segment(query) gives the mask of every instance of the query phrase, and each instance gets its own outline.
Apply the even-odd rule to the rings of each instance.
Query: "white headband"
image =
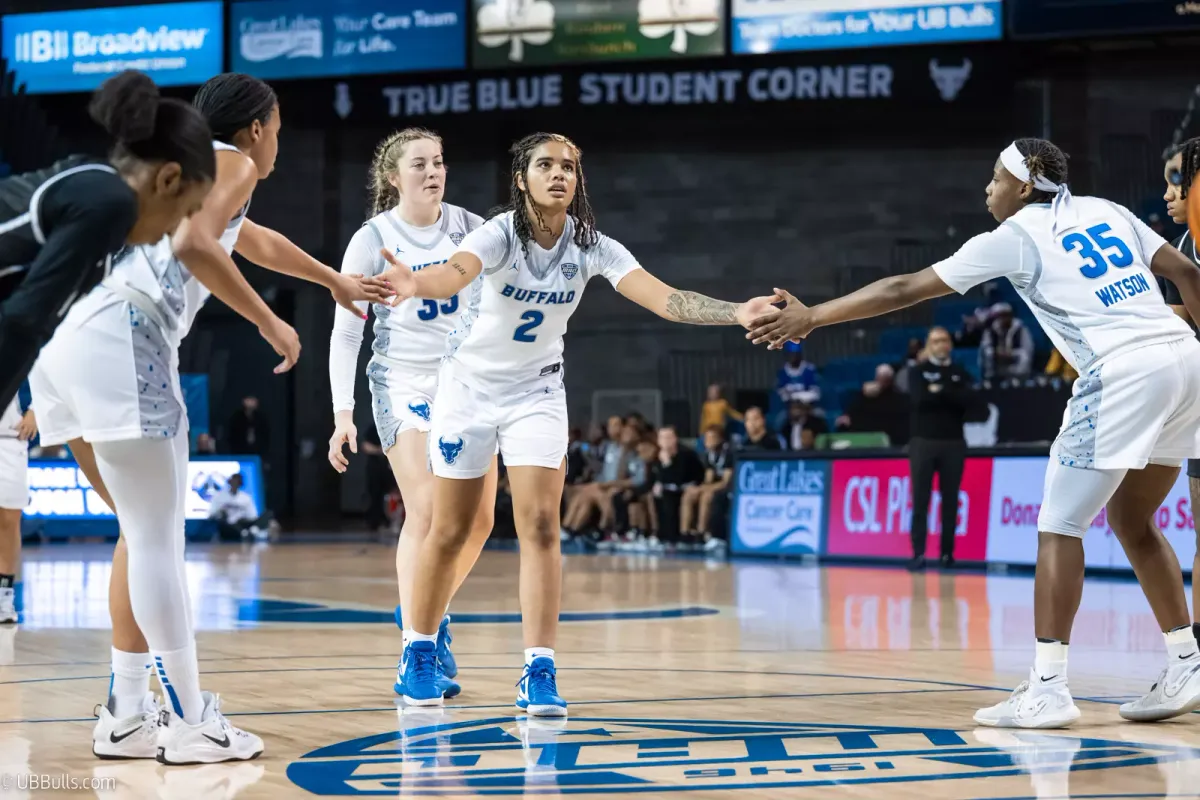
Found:
[[[1056,235],[1059,230],[1072,227],[1077,220],[1071,202],[1071,194],[1066,184],[1057,184],[1042,175],[1032,176],[1026,163],[1026,157],[1022,155],[1014,142],[1001,153],[1000,160],[1005,169],[1020,181],[1032,184],[1035,188],[1055,195],[1052,206],[1054,223],[1051,232]]]

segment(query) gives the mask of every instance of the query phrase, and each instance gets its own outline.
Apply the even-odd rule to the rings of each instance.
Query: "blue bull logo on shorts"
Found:
[[[421,402],[419,403],[409,403],[408,408],[411,412],[426,422],[430,421],[431,412],[429,404],[426,402]]]
[[[448,441],[443,437],[439,437],[438,445],[446,464],[451,465],[456,461],[464,446],[464,441],[461,437],[457,437],[457,441]]]

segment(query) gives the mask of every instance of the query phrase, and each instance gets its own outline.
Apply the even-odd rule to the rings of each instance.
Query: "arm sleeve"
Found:
[[[482,261],[482,274],[492,274],[505,265],[510,249],[510,216],[506,214],[491,219],[467,235],[459,246],[457,250],[470,253]]]
[[[75,300],[104,275],[98,266],[105,258],[120,249],[137,219],[137,197],[119,177],[104,171],[84,171],[60,181],[47,189],[37,209],[37,220],[46,240],[16,290],[0,306],[0,408],[7,407],[31,369],[38,353]]]
[[[933,265],[932,269],[945,284],[959,294],[964,294],[973,287],[994,279],[1017,276],[1027,272],[1032,275],[1033,261],[1025,257],[1025,246],[1020,235],[1011,225],[1003,225],[993,231],[976,236],[966,242],[954,255]]]
[[[589,255],[592,267],[588,275],[589,280],[593,275],[603,275],[615,289],[622,279],[632,272],[643,268],[630,252],[622,244],[600,233],[599,240]]]
[[[355,378],[365,325],[365,321],[337,305],[330,343],[329,374],[334,413],[344,410],[353,410]],[[375,228],[367,223],[354,235],[346,249],[341,266],[341,273],[349,275],[376,275],[382,270],[378,253],[383,241]],[[367,302],[360,302],[355,305],[366,313]]]

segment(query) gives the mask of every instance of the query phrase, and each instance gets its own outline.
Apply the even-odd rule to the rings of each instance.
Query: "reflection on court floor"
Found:
[[[464,694],[437,714],[401,708],[391,688],[399,646],[390,551],[374,544],[195,548],[186,567],[206,686],[220,693],[233,721],[265,736],[269,750],[255,763],[169,770],[154,763],[101,763],[90,756],[91,707],[104,699],[108,681],[107,546],[48,547],[25,554],[21,627],[0,630],[0,775],[58,776],[47,788],[0,787],[0,797],[200,798],[334,796],[610,796],[959,798],[1200,797],[1200,717],[1149,727],[1119,721],[1114,704],[1148,688],[1162,666],[1162,638],[1137,585],[1131,582],[1089,581],[1072,643],[1071,682],[1084,717],[1074,730],[1053,732],[976,731],[970,714],[997,701],[1025,676],[1032,655],[1032,582],[1031,578],[756,562],[727,563],[645,556],[568,556],[559,652],[560,685],[572,708],[568,721],[527,720],[513,705],[523,646],[517,597],[518,555],[487,551],[451,609]]]

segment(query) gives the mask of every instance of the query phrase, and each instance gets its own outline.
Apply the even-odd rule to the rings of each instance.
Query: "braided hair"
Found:
[[[1186,198],[1192,183],[1200,169],[1200,137],[1187,140],[1168,156],[1168,160],[1177,153],[1181,155],[1180,177],[1181,197]]]
[[[193,100],[193,106],[207,119],[216,140],[230,144],[237,133],[247,128],[254,122],[266,125],[278,103],[275,93],[268,84],[249,75],[238,73],[222,73],[208,80],[197,92]]]
[[[425,139],[433,141],[442,147],[443,141],[438,134],[428,129],[417,127],[410,127],[394,133],[387,137],[377,146],[372,162],[368,187],[371,193],[371,203],[368,210],[369,216],[373,217],[398,205],[399,201],[399,190],[387,179],[397,171],[397,166],[406,145],[414,141]]]
[[[1041,176],[1056,184],[1066,183],[1068,179],[1068,157],[1058,146],[1047,140],[1035,138],[1022,138],[1016,140],[1015,144],[1018,150],[1025,159],[1026,166],[1029,170],[1031,179]],[[1053,197],[1050,193],[1034,188],[1028,202],[1048,202]]]
[[[514,228],[524,251],[528,256],[528,242],[534,236],[532,215],[535,219],[539,230],[549,231],[539,208],[532,200],[526,204],[527,191],[520,188],[519,178],[524,178],[528,171],[533,154],[539,145],[553,141],[565,144],[574,151],[577,163],[577,185],[575,194],[567,212],[575,221],[574,242],[580,249],[587,250],[598,242],[599,237],[586,189],[586,183],[581,160],[582,152],[576,144],[566,137],[558,134],[538,132],[518,140],[510,149],[512,156],[512,178],[509,204],[494,210],[500,212],[512,210]]]

